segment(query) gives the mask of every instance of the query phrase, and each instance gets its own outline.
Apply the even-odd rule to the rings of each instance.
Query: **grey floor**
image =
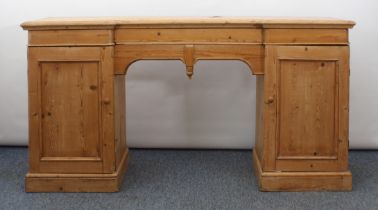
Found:
[[[258,191],[251,161],[251,152],[244,150],[131,150],[129,166],[121,191],[117,193],[24,193],[24,176],[27,171],[27,147],[0,147],[0,209],[117,209],[159,209],[166,210],[173,209],[177,210],[186,209],[291,209],[362,209],[366,210],[378,209],[378,151],[351,151],[350,156],[350,167],[353,174],[353,192],[280,192],[266,193]]]

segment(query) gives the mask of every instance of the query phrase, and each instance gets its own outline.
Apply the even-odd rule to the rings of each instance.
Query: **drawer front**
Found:
[[[311,44],[318,45],[327,45],[331,44],[340,45],[348,45],[348,31],[345,29],[266,29],[264,35],[264,44],[273,44],[278,45],[282,44],[287,45],[307,45]]]
[[[113,30],[43,30],[39,31],[29,31],[28,35],[29,37],[28,42],[29,46],[93,46],[102,45],[100,46],[109,45],[113,45]]]
[[[202,43],[216,42],[225,43],[261,43],[262,39],[262,33],[260,29],[240,29],[236,28],[232,29],[216,28],[204,29],[196,28],[164,29],[166,28],[158,29],[154,28],[148,29],[122,29],[117,29],[115,32],[115,43],[142,42],[179,42]]]

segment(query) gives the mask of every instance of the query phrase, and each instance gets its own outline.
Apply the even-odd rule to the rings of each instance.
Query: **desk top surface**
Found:
[[[61,18],[46,18],[32,21],[28,21],[21,24],[22,27],[27,30],[40,29],[54,29],[61,28],[65,29],[76,28],[110,28],[121,27],[119,28],[136,27],[146,28],[149,27],[202,27],[237,27],[260,28],[352,28],[355,23],[349,20],[344,20],[332,18],[321,18],[299,17],[229,17],[213,16],[211,17],[79,17],[75,18],[71,17]]]

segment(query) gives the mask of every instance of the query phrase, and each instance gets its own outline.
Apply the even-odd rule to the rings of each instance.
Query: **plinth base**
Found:
[[[253,159],[254,169],[258,182],[260,191],[352,191],[352,175],[350,171],[340,172],[278,172],[280,171],[272,172],[263,172],[261,166],[261,165],[255,150],[253,150]]]
[[[25,178],[25,191],[28,192],[114,192],[118,191],[122,183],[123,177],[126,171],[128,163],[128,154],[127,149],[121,160],[118,168],[115,173],[107,174],[64,174],[28,173]]]

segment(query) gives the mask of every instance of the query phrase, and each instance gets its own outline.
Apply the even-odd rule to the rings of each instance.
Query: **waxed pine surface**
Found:
[[[27,147],[0,147],[0,209],[144,209],[282,209],[378,209],[378,151],[351,151],[349,158],[351,171],[353,175],[353,192],[259,192],[252,168],[251,154],[250,150],[153,150],[131,149],[129,167],[122,186],[120,192],[116,193],[24,193],[24,176],[27,171]]]

